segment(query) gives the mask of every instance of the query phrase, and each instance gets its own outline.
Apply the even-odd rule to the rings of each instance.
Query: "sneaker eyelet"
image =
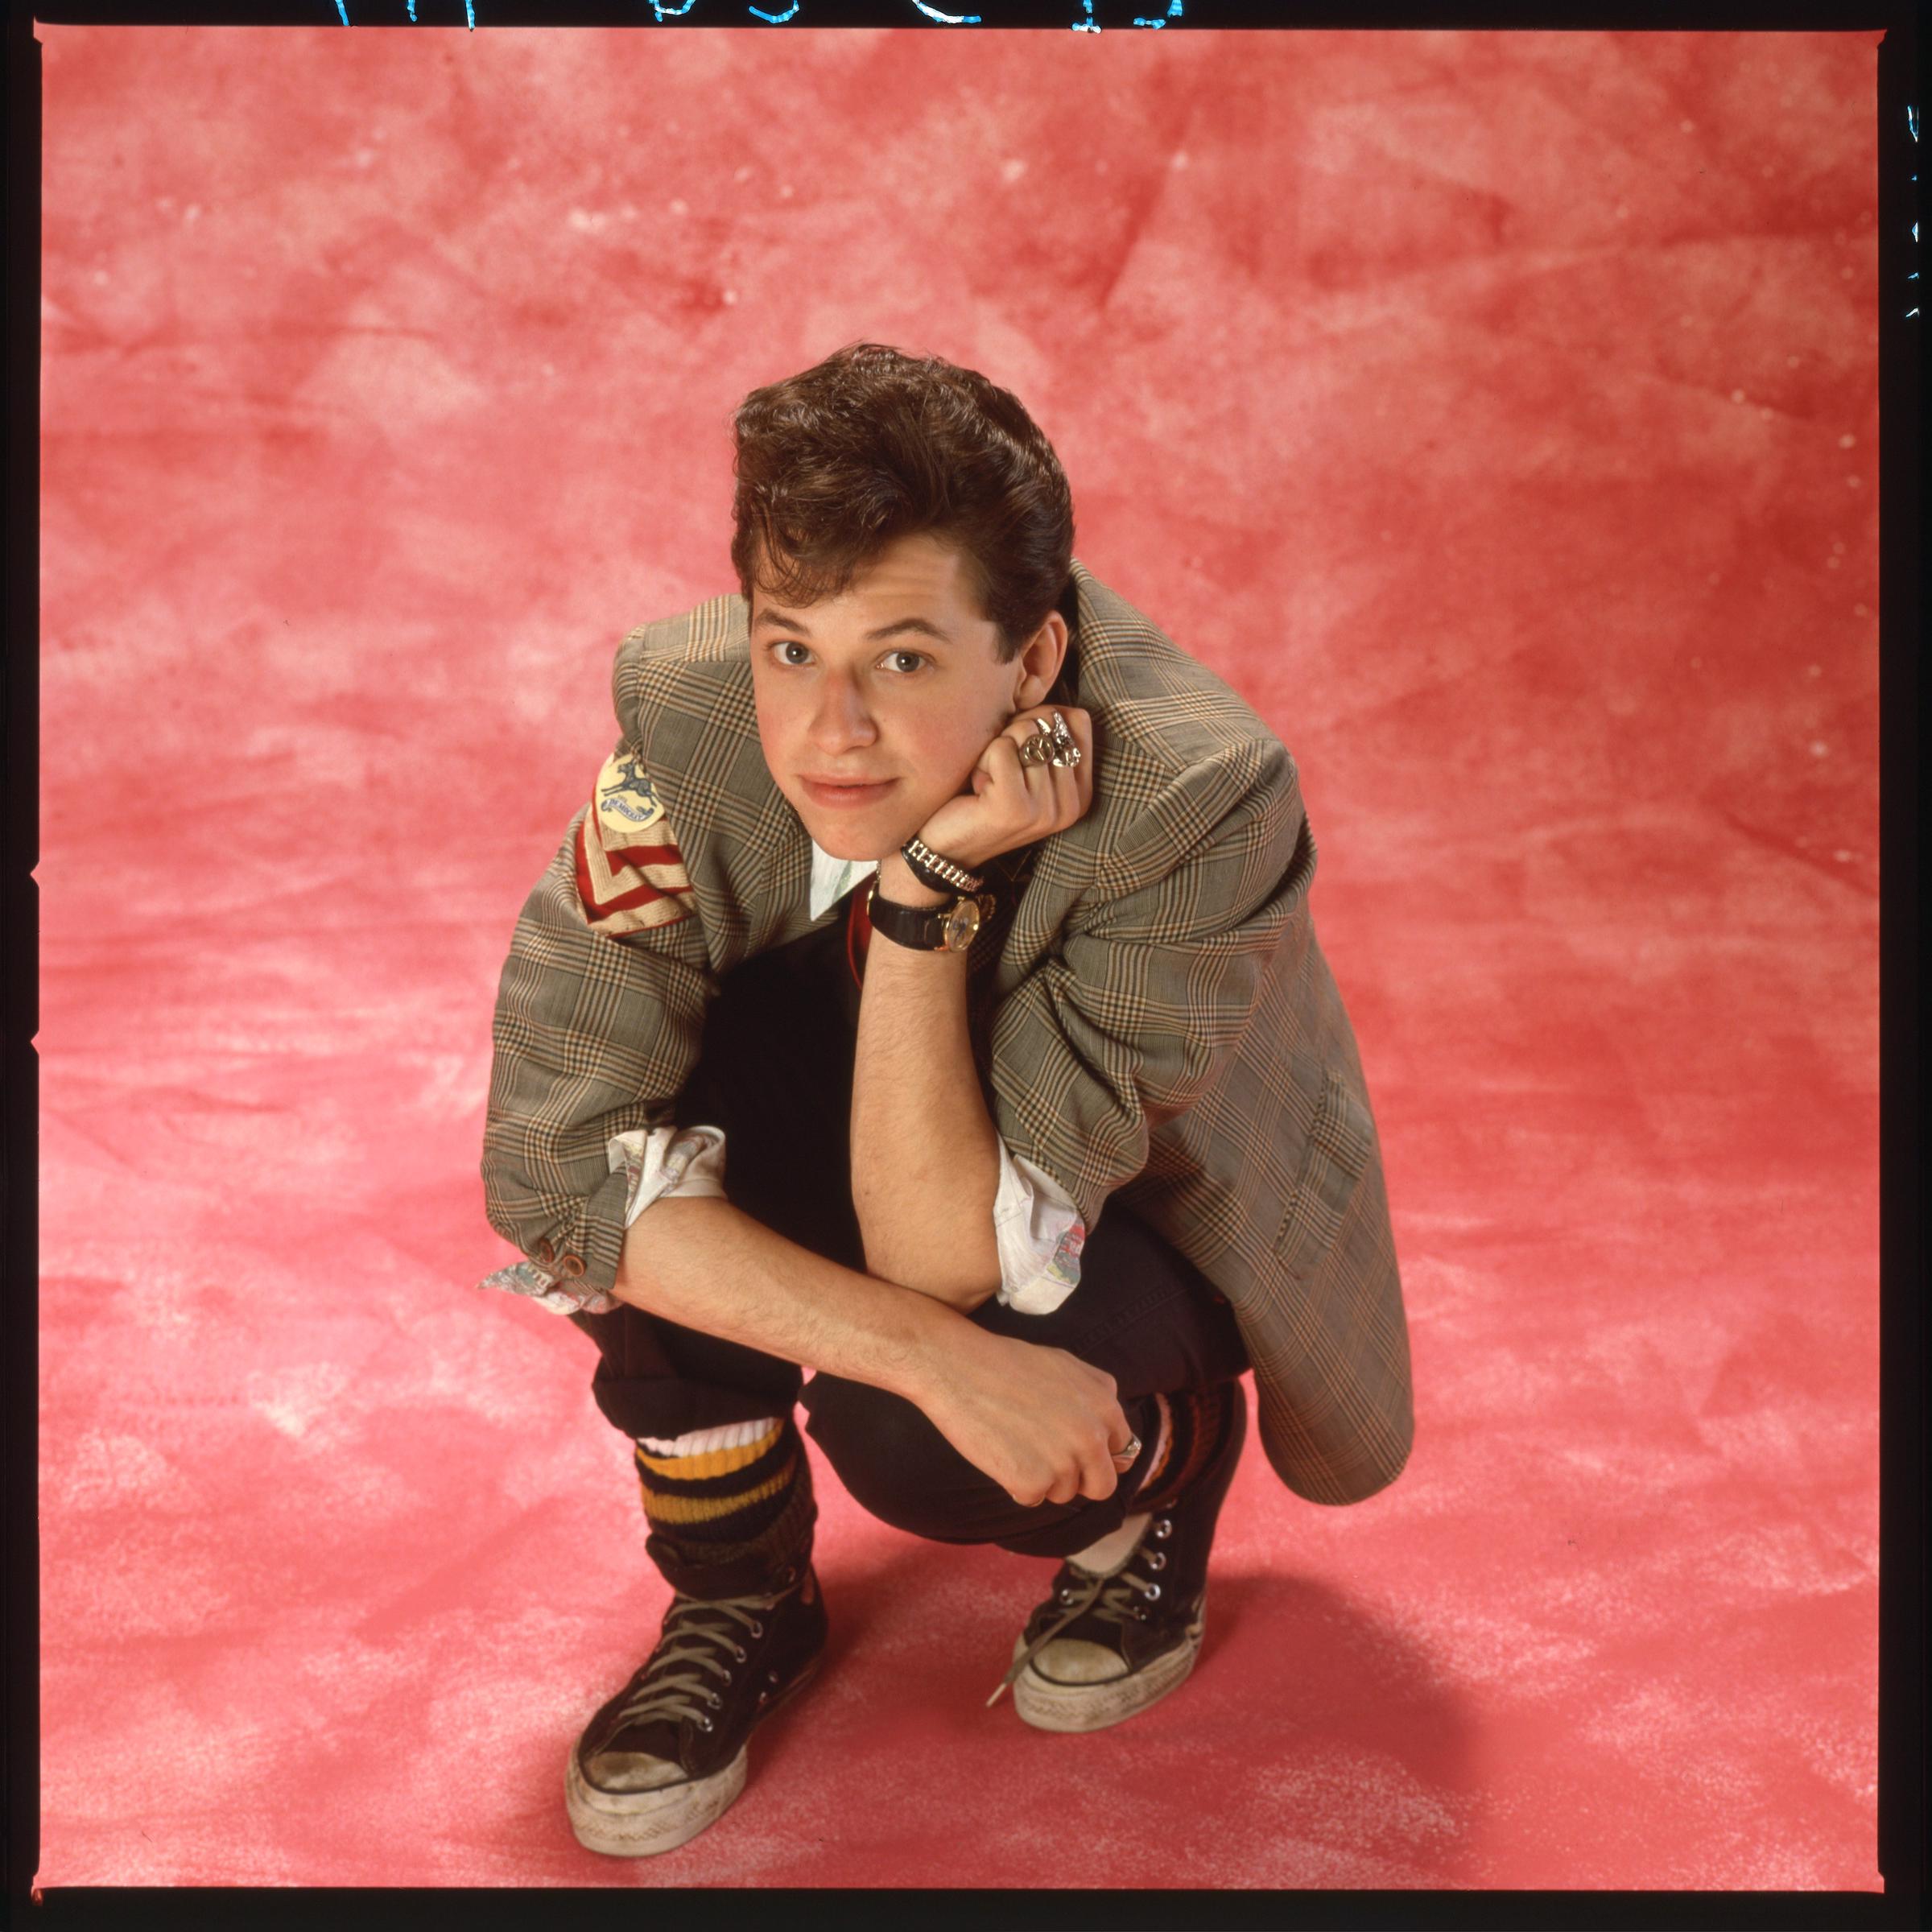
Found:
[[[716,1692],[707,1693],[707,1699],[712,1708],[715,1710],[721,1707],[722,1699]]]
[[[780,1680],[778,1673],[775,1670],[768,1672],[768,1682],[774,1686],[777,1686]]]
[[[1147,1620],[1147,1613],[1143,1608],[1136,1608],[1133,1612],[1135,1620],[1145,1623]]]
[[[735,1656],[737,1661],[741,1662],[745,1661],[747,1656],[747,1652],[742,1645],[733,1643],[732,1646]]]
[[[769,1694],[762,1691],[759,1694],[757,1702],[758,1707],[763,1707],[769,1701]]]
[[[1153,1529],[1153,1536],[1158,1539],[1165,1540],[1172,1534],[1172,1525],[1170,1519],[1162,1517],[1157,1521]]]
[[[756,1638],[762,1636],[764,1629],[762,1623],[754,1620],[749,1627],[751,1635]]]
[[[1058,1594],[1059,1601],[1063,1604],[1071,1604],[1073,1600],[1073,1593],[1070,1589],[1063,1588]]]
[[[708,1733],[714,1731],[714,1727],[709,1717],[700,1717],[698,1721],[700,1728]]]
[[[1162,1596],[1162,1587],[1158,1583],[1149,1585],[1144,1593],[1147,1600],[1150,1602],[1157,1600]]]
[[[1152,1552],[1148,1554],[1145,1559],[1149,1568],[1156,1571],[1164,1568],[1166,1560],[1165,1552]]]

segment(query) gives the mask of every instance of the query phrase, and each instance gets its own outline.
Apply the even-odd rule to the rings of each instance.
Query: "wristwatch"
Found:
[[[992,894],[960,894],[949,902],[934,907],[913,907],[877,897],[877,875],[874,873],[869,890],[866,914],[874,931],[910,949],[964,952],[969,947],[981,924],[992,915],[997,901]]]

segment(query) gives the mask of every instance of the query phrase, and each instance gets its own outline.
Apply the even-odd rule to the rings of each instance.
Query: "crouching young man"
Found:
[[[569,1315],[597,1344],[594,1398],[634,1445],[653,1559],[674,1591],[655,1647],[590,1721],[568,1762],[568,1814],[584,1845],[617,1855],[667,1851],[712,1823],[742,1789],[750,1732],[813,1675],[827,1627],[811,1556],[815,1510],[794,1404],[843,1484],[877,1517],[938,1543],[988,1543],[1057,1565],[997,1686],[1029,1724],[1086,1732],[1129,1718],[1181,1684],[1199,1650],[1212,1541],[1247,1426],[1241,1373],[1254,1368],[1264,1451],[1298,1494],[1339,1505],[1373,1493],[1400,1471],[1412,1431],[1406,1329],[1377,1141],[1353,1036],[1308,914],[1315,855],[1290,754],[1242,700],[1073,559],[1071,497],[1052,449],[1016,398],[970,370],[863,344],[749,397],[737,412],[734,559],[741,589],[627,636],[613,675],[619,741],[518,922],[498,998],[483,1171],[491,1223],[527,1257],[489,1279]]]

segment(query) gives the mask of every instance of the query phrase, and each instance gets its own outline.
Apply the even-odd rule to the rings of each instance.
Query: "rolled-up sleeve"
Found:
[[[683,1129],[671,1126],[628,1132],[613,1137],[605,1153],[610,1173],[624,1176],[623,1226],[628,1230],[656,1200],[672,1196],[724,1198],[725,1135],[716,1126],[698,1125]],[[621,1305],[613,1293],[526,1261],[488,1274],[477,1286],[524,1294],[553,1312],[601,1314],[613,1311]]]
[[[1085,1229],[1076,1208],[1052,1179],[1031,1161],[1013,1155],[1003,1142],[999,1143],[1000,1177],[993,1209],[1001,1279],[997,1300],[1025,1315],[1052,1314],[1079,1284]]]
[[[583,1302],[614,1285],[632,1194],[623,1163],[613,1166],[608,1150],[621,1136],[667,1126],[698,1055],[706,1012],[716,989],[674,840],[642,777],[625,793],[609,779],[614,758],[592,804],[576,816],[561,848],[525,902],[502,974],[493,1026],[493,1061],[481,1161],[486,1212],[493,1227],[526,1257],[518,1282],[497,1282],[543,1298],[539,1278]],[[617,803],[655,811],[632,850],[597,828],[599,804],[609,815],[614,791]]]
[[[1154,1135],[1211,1088],[1249,1025],[1288,926],[1302,913],[1313,863],[1293,760],[1278,739],[1247,739],[1154,787],[1121,852],[1102,858],[1095,888],[1079,902],[1053,947],[997,1008],[990,1038],[995,1129],[1016,1167],[1023,1161],[1055,1179],[1089,1237],[1111,1193],[1148,1167]]]

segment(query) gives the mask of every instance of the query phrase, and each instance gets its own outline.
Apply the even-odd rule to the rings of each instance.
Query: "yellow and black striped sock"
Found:
[[[1224,1382],[1167,1393],[1160,1398],[1168,1410],[1168,1434],[1165,1451],[1144,1476],[1131,1505],[1134,1512],[1158,1510],[1174,1501],[1199,1476],[1224,1445],[1234,1413],[1233,1385]]]
[[[634,1453],[645,1512],[653,1532],[699,1556],[704,1548],[752,1543],[782,1517],[807,1468],[802,1442],[795,1423],[786,1417],[680,1439],[674,1444],[639,1440]],[[708,1446],[721,1435],[726,1446]]]

